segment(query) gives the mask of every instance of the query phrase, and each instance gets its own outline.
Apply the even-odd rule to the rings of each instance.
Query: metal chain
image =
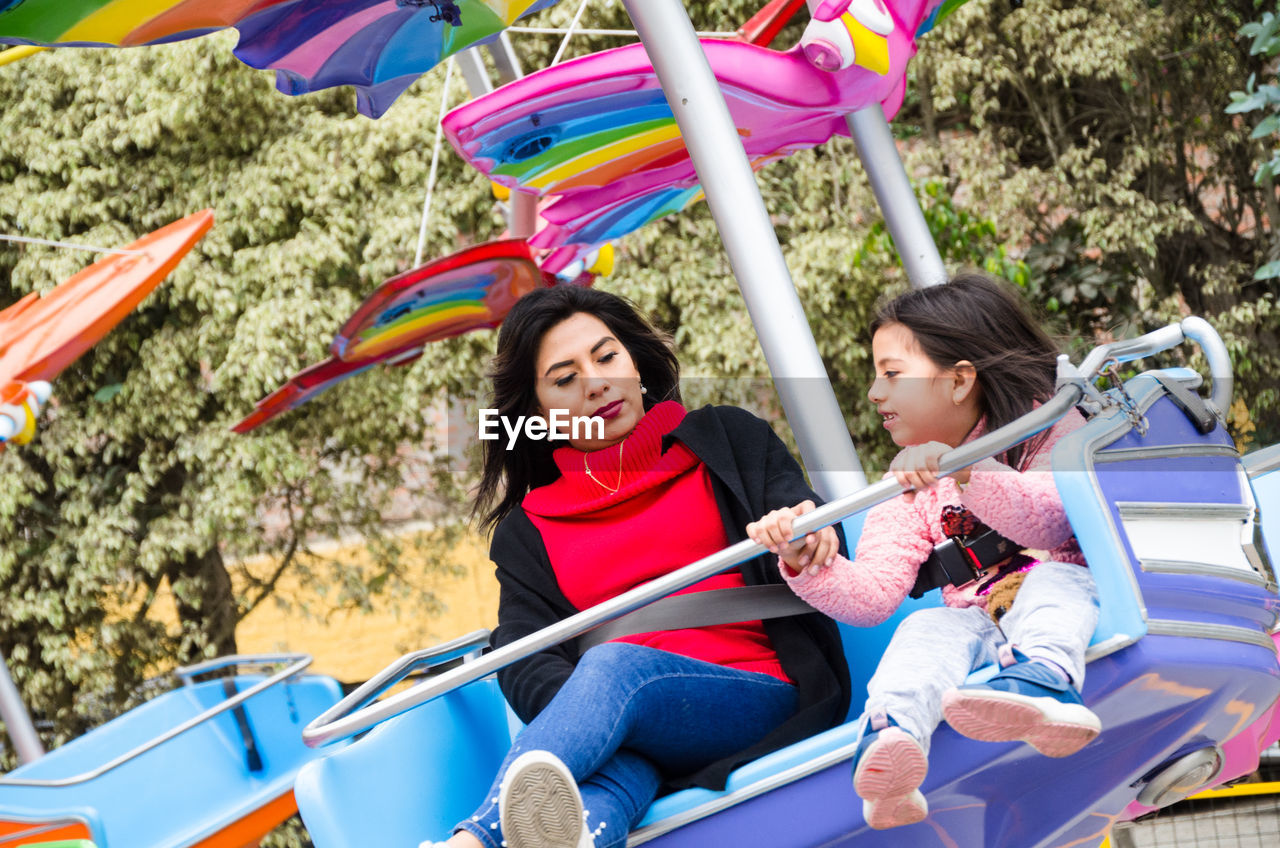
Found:
[[[1113,357],[1106,360],[1099,369],[1100,373],[1108,378],[1113,387],[1113,401],[1125,414],[1140,436],[1145,436],[1148,429],[1148,422],[1145,416],[1138,411],[1136,404],[1125,388],[1123,379],[1119,372],[1119,361]]]

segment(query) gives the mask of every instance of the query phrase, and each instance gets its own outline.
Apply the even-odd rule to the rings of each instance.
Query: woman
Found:
[[[678,364],[665,339],[621,297],[587,288],[564,286],[533,292],[520,300],[502,325],[492,376],[495,406],[512,423],[524,416],[597,417],[604,425],[567,441],[531,440],[524,431],[509,450],[505,439],[488,441],[476,513],[493,532],[491,552],[501,587],[498,625],[491,642],[497,648],[745,538],[750,521],[778,509],[807,512],[816,500],[795,461],[765,422],[737,408],[710,407],[687,413],[679,403]],[[526,728],[516,740],[481,808],[455,828],[451,848],[572,848],[621,846],[662,785],[721,788],[734,766],[839,723],[846,714],[850,688],[837,630],[825,616],[809,615],[636,634],[579,651],[573,643],[553,647],[499,672],[500,687]],[[689,588],[693,591],[781,582],[776,562],[763,557]],[[835,530],[828,528],[795,543],[785,552],[792,561],[828,562],[842,545]]]

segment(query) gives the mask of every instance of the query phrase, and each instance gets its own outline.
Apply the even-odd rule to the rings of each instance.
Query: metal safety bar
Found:
[[[475,659],[488,644],[489,630],[478,630],[434,647],[417,651],[401,657],[319,716],[308,726],[324,726],[343,718],[361,708],[415,671],[422,668],[430,669],[460,658]]]
[[[174,672],[189,686],[191,677],[234,665],[275,665],[289,661],[289,666],[264,680],[193,717],[163,734],[119,756],[96,768],[71,777],[47,779],[0,777],[0,786],[63,787],[85,783],[113,770],[224,712],[231,710],[257,694],[301,672],[314,661],[309,654],[280,654],[276,655],[236,655],[212,660],[178,669]]]
[[[1232,369],[1228,350],[1216,330],[1204,319],[1193,316],[1137,338],[1101,345],[1089,353],[1079,368],[1081,374],[1095,376],[1108,360],[1123,362],[1133,361],[1176,346],[1186,340],[1196,341],[1204,353],[1213,383],[1209,399],[1219,417],[1223,417],[1231,404],[1233,385]]]
[[[302,736],[306,745],[316,747],[351,737],[408,710],[496,672],[527,657],[578,636],[603,623],[626,614],[767,552],[765,547],[746,539],[718,552],[626,592],[439,675],[411,689],[367,706],[354,704],[356,693],[305,727]],[[1123,355],[1136,359],[1182,343],[1185,331],[1176,323],[1128,342],[1105,345],[1089,354],[1082,369],[1073,368],[1065,356],[1059,358],[1060,387],[1052,398],[1025,416],[942,455],[937,476],[944,476],[1002,452],[1052,426],[1084,396],[1085,386],[1098,376],[1098,369],[1116,356],[1115,349],[1123,344]],[[829,503],[793,521],[794,539],[835,523],[899,495],[906,490],[891,477]],[[1203,336],[1196,339],[1208,351],[1217,335],[1207,323],[1194,329]],[[456,649],[450,642],[434,650]],[[383,673],[390,676],[398,663]]]
[[[185,685],[191,685],[193,678],[229,667],[239,667],[243,668],[272,666],[299,661],[304,658],[310,660],[310,655],[295,653],[232,655],[215,658],[192,665],[180,667],[174,670],[173,674],[183,681]]]

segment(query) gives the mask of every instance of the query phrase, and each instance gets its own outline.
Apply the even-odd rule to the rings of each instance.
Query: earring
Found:
[[[645,387],[641,382],[640,387],[640,391],[642,395],[647,394],[647,387]]]

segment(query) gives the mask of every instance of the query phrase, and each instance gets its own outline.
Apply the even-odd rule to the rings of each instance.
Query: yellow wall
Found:
[[[431,574],[414,577],[433,591],[445,608],[437,615],[417,615],[403,604],[398,614],[389,601],[376,602],[374,612],[341,611],[322,618],[309,618],[295,608],[290,612],[268,599],[247,616],[235,631],[240,653],[291,651],[310,653],[315,659],[310,671],[327,674],[346,682],[364,681],[403,654],[430,646],[481,628],[490,629],[496,625],[497,587],[485,542],[477,536],[467,536],[449,558],[465,568],[461,576]],[[279,589],[287,597],[298,597],[297,585],[283,581]],[[313,609],[323,608],[323,599],[315,597],[312,604]]]

